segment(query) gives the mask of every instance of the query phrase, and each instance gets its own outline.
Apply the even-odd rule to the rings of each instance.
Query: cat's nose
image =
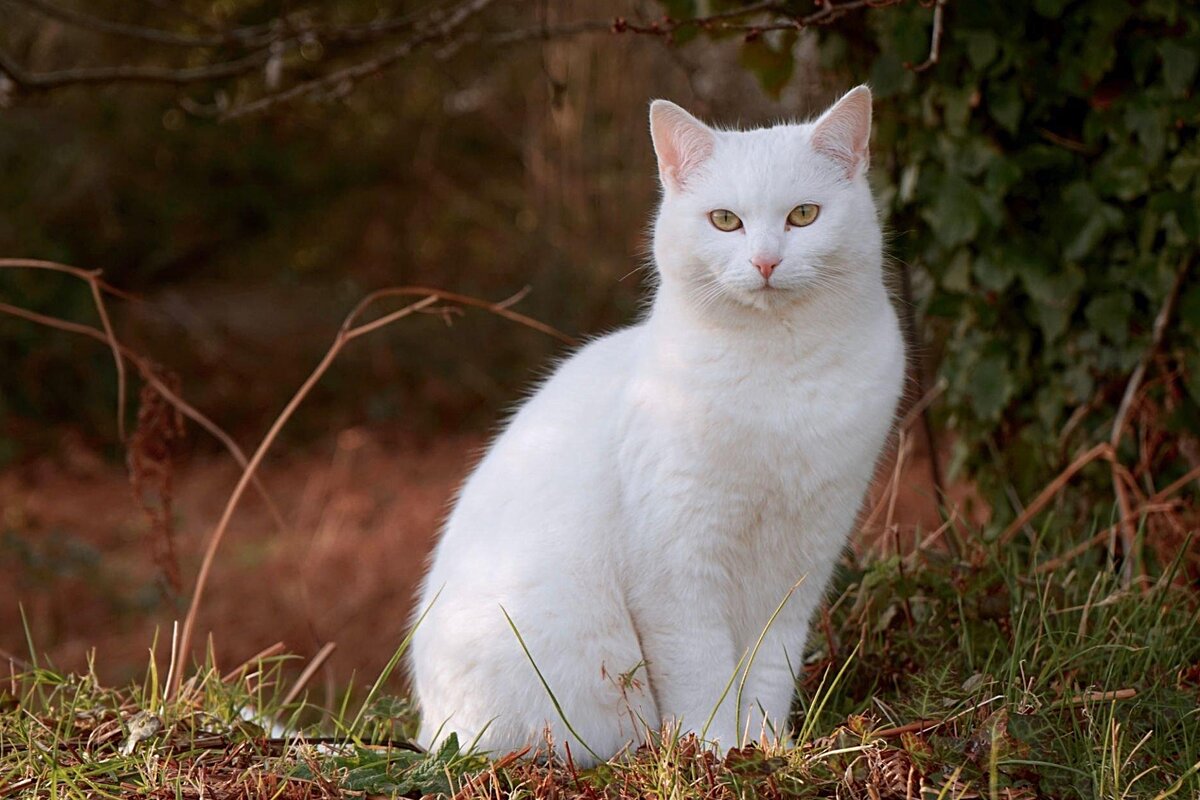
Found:
[[[765,279],[769,279],[780,262],[778,257],[770,255],[757,254],[750,259],[752,264]]]

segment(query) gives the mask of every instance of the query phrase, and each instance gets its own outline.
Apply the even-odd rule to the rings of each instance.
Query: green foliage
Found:
[[[1200,232],[1200,98],[1194,90],[1200,61],[1200,7],[1193,3],[1047,0],[1017,4],[954,0],[946,5],[939,63],[919,73],[906,66],[923,62],[930,53],[932,11],[922,3],[879,9],[819,30],[821,61],[848,85],[868,80],[876,97],[873,170],[897,261],[913,272],[928,339],[921,347],[948,383],[943,415],[956,436],[956,462],[976,475],[1002,521],[1008,514],[1003,491],[1008,480],[1025,497],[1058,471],[1075,448],[1107,436],[1125,381],[1151,343],[1152,323],[1184,262],[1194,256]],[[1164,375],[1182,366],[1182,386],[1163,380],[1152,397],[1194,433],[1200,392],[1196,341],[1200,331],[1200,289],[1190,284],[1167,342]],[[1090,403],[1109,412],[1091,414],[1067,441],[1057,441],[1073,411]],[[773,88],[779,79],[770,65],[748,64]],[[1169,457],[1158,463],[1164,483],[1178,467]]]
[[[335,777],[340,776],[341,787],[351,791],[364,792],[371,795],[382,794],[392,797],[403,796],[423,796],[427,794],[450,795],[456,790],[450,781],[457,781],[461,775],[469,771],[478,771],[487,765],[487,759],[477,755],[471,755],[463,752],[456,735],[451,733],[436,752],[427,753],[404,749],[383,749],[354,746],[348,754],[335,756],[329,759],[324,766]],[[303,777],[312,776],[303,769],[298,773]]]

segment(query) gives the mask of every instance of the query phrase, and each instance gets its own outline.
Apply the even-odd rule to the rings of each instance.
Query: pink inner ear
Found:
[[[847,94],[818,120],[811,138],[813,149],[831,158],[843,166],[849,177],[854,177],[860,167],[865,167],[869,158],[868,146],[871,122],[871,98],[869,90],[860,86]]]
[[[713,149],[713,134],[707,127],[678,107],[666,102],[658,101],[651,108],[651,133],[659,164],[660,174],[664,182],[677,190],[683,189],[690,175],[711,156]]]

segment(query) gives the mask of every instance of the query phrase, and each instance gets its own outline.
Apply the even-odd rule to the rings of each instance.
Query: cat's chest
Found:
[[[626,433],[656,455],[690,459],[718,459],[736,472],[738,466],[772,463],[778,469],[801,468],[797,450],[822,449],[827,442],[842,439],[874,411],[859,390],[860,382],[852,369],[839,369],[840,364],[817,370],[806,364],[752,361],[742,364],[646,369],[631,382],[625,421]]]
[[[686,371],[666,369],[649,370],[632,383],[622,427],[619,465],[626,501],[643,512],[675,519],[694,514],[725,529],[769,527],[773,519],[787,521],[802,513],[813,513],[868,467],[877,443],[862,440],[872,409],[860,407],[848,377],[833,376],[827,368],[818,376],[792,364],[740,364],[730,368]]]

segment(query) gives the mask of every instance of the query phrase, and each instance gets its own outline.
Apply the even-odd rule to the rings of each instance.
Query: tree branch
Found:
[[[204,36],[194,36],[161,29],[115,22],[56,5],[46,0],[8,0],[13,3],[24,6],[46,16],[79,28],[150,42],[167,45],[197,48],[217,47],[244,39],[242,31],[236,30]]]
[[[262,49],[242,58],[196,68],[177,69],[128,65],[111,67],[75,68],[43,73],[33,73],[24,69],[4,50],[0,49],[0,70],[7,74],[18,88],[27,91],[43,91],[67,86],[124,83],[140,83],[184,85],[234,77],[249,73],[265,64],[270,54],[269,49]]]
[[[940,57],[940,45],[943,33],[943,20],[944,8],[947,0],[935,0],[932,25],[930,48],[929,54],[926,60],[916,65],[905,65],[915,72],[922,72],[937,64]]]
[[[445,15],[443,19],[418,27],[419,33],[396,47],[374,58],[337,70],[319,78],[301,83],[286,90],[268,95],[256,101],[234,108],[219,117],[223,121],[234,119],[262,111],[274,105],[325,91],[347,92],[361,79],[377,73],[405,58],[421,46],[447,38],[471,19],[492,4],[495,0],[467,0]]]
[[[391,67],[434,41],[450,46],[437,52],[442,57],[466,44],[478,43],[499,46],[601,33],[655,35],[670,41],[677,31],[740,32],[750,41],[771,30],[796,30],[832,22],[849,13],[899,4],[906,0],[817,0],[817,10],[799,17],[777,0],[761,0],[741,7],[702,16],[683,18],[664,16],[652,22],[636,22],[624,17],[584,20],[512,30],[467,32],[464,27],[491,5],[495,0],[467,0],[448,6],[433,4],[413,13],[361,23],[328,26],[314,21],[312,11],[301,10],[258,25],[194,34],[118,22],[60,6],[53,0],[8,0],[33,11],[81,29],[168,46],[199,49],[229,47],[244,54],[200,67],[178,68],[131,64],[74,68],[43,72],[25,68],[11,53],[0,47],[0,79],[10,79],[9,94],[43,92],[75,85],[141,83],[183,86],[235,79],[281,62],[280,53],[313,42],[357,49],[403,33],[404,40],[383,51],[363,54],[356,62],[281,90],[274,90],[279,70],[264,69],[264,94],[249,103],[222,112],[223,120],[252,114],[295,99],[322,94],[344,95],[363,79]],[[936,0],[930,59],[936,61],[941,31],[941,13],[945,0]]]

